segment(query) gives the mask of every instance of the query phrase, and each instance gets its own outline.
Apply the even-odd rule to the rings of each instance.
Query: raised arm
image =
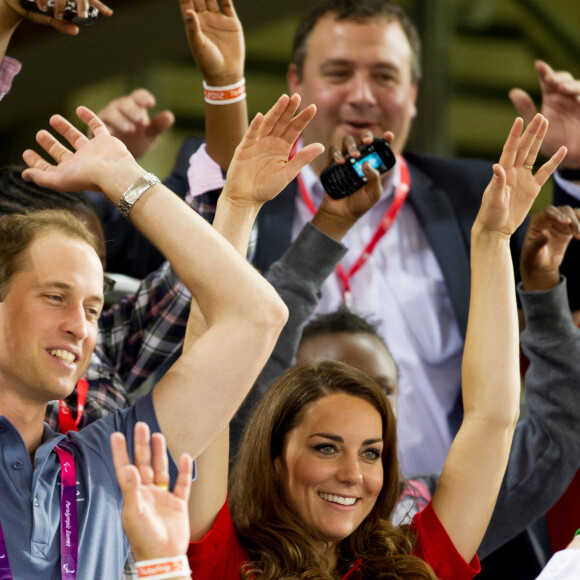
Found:
[[[237,453],[243,430],[251,411],[281,374],[295,363],[296,353],[304,325],[314,312],[321,296],[322,285],[337,267],[347,250],[340,242],[350,229],[378,200],[382,193],[382,186],[378,172],[368,165],[363,168],[367,174],[368,184],[350,196],[337,200],[325,195],[311,223],[306,225],[281,258],[270,266],[264,275],[277,291],[289,309],[289,318],[268,361],[243,404],[234,417],[230,425],[230,457]],[[364,131],[363,140],[372,141],[372,133]],[[388,131],[383,137],[390,142],[394,135]]]
[[[561,496],[580,467],[580,431],[576,428],[580,417],[580,398],[577,378],[580,374],[580,331],[573,323],[566,296],[565,285],[559,274],[559,266],[572,237],[579,237],[580,211],[565,207],[559,208],[550,206],[532,216],[524,241],[520,263],[522,282],[517,288],[525,318],[525,329],[521,336],[522,349],[531,362],[525,376],[524,395],[528,415],[519,421],[516,427],[507,469],[492,518],[478,553],[482,559],[522,531],[545,513]]]
[[[179,0],[186,33],[193,58],[202,73],[205,85],[213,89],[216,94],[205,99],[205,134],[208,154],[223,170],[227,170],[237,147],[241,140],[248,125],[248,115],[245,94],[244,71],[245,49],[243,31],[240,20],[237,16],[232,0],[223,0],[218,4],[218,0]],[[224,97],[229,100],[214,104],[207,101],[218,100]],[[224,92],[228,87],[234,87],[232,93]]]
[[[461,427],[453,442],[433,499],[433,508],[460,553],[468,563],[475,555],[489,522],[506,467],[515,426],[519,412],[519,395],[520,389],[518,327],[513,272],[509,247],[510,237],[523,220],[542,186],[567,153],[563,146],[534,175],[529,167],[533,166],[547,129],[547,120],[538,114],[522,134],[523,119],[516,119],[505,144],[499,163],[494,165],[494,175],[483,196],[482,205],[472,229],[471,246],[471,265],[472,273],[469,317],[462,369],[464,417]]]
[[[271,265],[264,275],[283,298],[289,309],[289,319],[282,332],[274,350],[250,394],[261,398],[273,383],[284,371],[295,363],[295,357],[303,326],[314,312],[320,298],[322,285],[328,276],[335,270],[347,249],[340,242],[357,221],[377,202],[382,194],[382,186],[379,173],[369,165],[365,165],[364,170],[368,180],[368,184],[350,196],[336,200],[325,194],[310,224],[306,225],[298,237],[279,260]],[[361,134],[361,141],[368,143],[372,142],[373,134],[365,129]],[[390,143],[393,138],[393,133],[387,132],[382,136]]]
[[[132,208],[131,217],[134,224],[152,240],[172,263],[177,274],[195,296],[207,322],[208,330],[195,344],[195,348],[189,348],[154,390],[154,401],[159,423],[174,457],[179,457],[184,451],[195,458],[221,433],[251,386],[269,354],[286,317],[286,310],[276,293],[250,265],[238,255],[231,245],[160,183],[152,186]],[[123,193],[145,173],[120,141],[110,136],[101,121],[88,109],[81,107],[77,111],[81,120],[89,125],[95,136],[91,141],[60,116],[51,118],[51,126],[68,140],[75,152],[71,152],[44,130],[38,134],[37,141],[59,164],[52,166],[31,150],[24,152],[24,159],[31,168],[24,172],[24,177],[50,188],[72,190],[90,189],[103,191],[116,205]]]
[[[236,248],[241,255],[245,255],[251,229],[260,207],[283,189],[296,175],[300,169],[323,151],[322,145],[316,144],[307,147],[289,161],[289,156],[292,146],[315,112],[314,106],[309,107],[294,117],[300,101],[298,95],[292,97],[282,96],[265,116],[259,115],[253,120],[232,161],[225,187],[219,201],[213,226]],[[228,429],[196,460],[199,474],[192,491],[190,502],[191,541],[199,541],[211,527],[226,498],[229,458]],[[188,325],[185,349],[196,340],[200,341],[198,326],[204,323],[194,307]],[[244,345],[242,356],[247,352]]]

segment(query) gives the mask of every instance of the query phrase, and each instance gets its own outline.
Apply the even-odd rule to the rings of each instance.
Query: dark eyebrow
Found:
[[[353,62],[349,60],[345,59],[340,59],[336,58],[336,59],[331,58],[322,62],[320,66],[322,67],[324,66],[331,65],[352,66]]]
[[[43,284],[38,285],[38,289],[47,289],[54,288],[62,290],[70,291],[74,289],[70,284],[64,282],[54,281],[50,281]],[[104,304],[104,297],[100,295],[92,295],[94,296],[89,296],[89,300],[97,302],[100,304]]]
[[[330,434],[326,433],[314,433],[308,438],[319,437],[326,438],[339,443],[344,443],[343,438],[337,435]],[[372,445],[378,443],[382,443],[384,438],[376,438],[374,439],[368,439],[362,442],[362,446]]]
[[[344,443],[344,442],[343,438],[339,436],[326,433],[315,433],[311,435],[310,434],[309,438],[318,437],[326,438],[335,441],[339,443]]]

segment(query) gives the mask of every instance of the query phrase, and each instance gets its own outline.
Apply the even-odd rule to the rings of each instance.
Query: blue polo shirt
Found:
[[[52,431],[46,424],[42,443],[36,452],[33,467],[30,462],[28,451],[19,433],[5,416],[0,416],[0,517],[11,567],[15,578],[40,578],[44,580],[61,580],[60,561],[60,463],[54,448],[58,444],[71,452],[75,458],[77,481],[77,507],[79,531],[79,558],[77,579],[117,579],[121,577],[129,546],[121,524],[122,495],[116,480],[109,440],[111,433],[119,431],[125,434],[132,458],[134,424],[139,421],[147,423],[153,433],[160,430],[153,407],[152,396],[148,394],[140,399],[134,407],[117,412],[93,423],[78,433],[70,432],[65,435]],[[171,485],[175,482],[177,467],[169,457]]]

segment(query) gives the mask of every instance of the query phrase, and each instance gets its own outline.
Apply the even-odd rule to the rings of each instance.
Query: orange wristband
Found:
[[[246,95],[245,82],[245,77],[236,83],[219,87],[210,86],[203,80],[204,95],[204,99],[206,103],[214,105],[225,105],[238,102],[244,99]]]
[[[184,555],[170,558],[161,558],[136,562],[138,578],[148,578],[152,580],[163,580],[185,576],[191,574],[187,557]]]

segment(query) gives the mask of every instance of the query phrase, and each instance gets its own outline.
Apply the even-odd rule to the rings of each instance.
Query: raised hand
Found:
[[[367,163],[362,167],[367,180],[367,184],[349,196],[336,200],[325,194],[322,202],[314,218],[312,223],[327,234],[339,241],[353,224],[379,200],[383,191],[380,173]],[[357,142],[350,134],[344,138],[343,151],[333,146],[330,150],[330,157],[338,163],[344,162],[344,152],[357,158],[360,154]],[[360,136],[360,143],[369,144],[373,142],[373,133],[367,130],[362,130]],[[390,144],[395,136],[389,131],[382,136]]]
[[[294,117],[300,103],[300,98],[297,94],[290,97],[283,94],[265,116],[258,113],[251,123],[232,160],[222,195],[235,202],[263,203],[275,197],[298,173],[301,169],[324,151],[324,147],[319,143],[309,144],[289,160],[291,149],[302,131],[313,117],[316,111],[315,105],[311,105]]]
[[[37,24],[50,26],[62,33],[72,35],[78,34],[79,30],[79,26],[71,21],[63,20],[61,16],[65,13],[66,0],[55,0],[53,16],[50,16],[24,10],[20,4],[20,0],[1,0],[4,4],[23,19],[27,19]],[[99,0],[76,0],[76,4],[78,13],[81,18],[86,18],[89,4],[99,9],[100,13],[105,16],[110,16],[113,12],[109,7]],[[48,7],[48,0],[37,0],[37,5],[40,10],[46,11]]]
[[[245,53],[243,30],[231,0],[221,0],[221,11],[217,0],[180,0],[180,6],[189,44],[194,60],[201,71],[206,82],[212,86],[224,86],[238,81],[243,77]]]
[[[549,289],[559,283],[559,269],[568,246],[572,238],[580,239],[580,209],[574,209],[569,206],[556,207],[549,206],[531,217],[523,244],[520,260],[520,270],[525,291]]]
[[[566,147],[560,147],[547,162],[542,165],[534,175],[533,167],[548,128],[548,122],[541,114],[537,114],[522,133],[524,123],[521,118],[516,118],[504,146],[499,162],[493,166],[494,175],[483,196],[482,204],[474,225],[484,230],[510,236],[522,222],[530,209],[541,188],[566,155]]]
[[[97,114],[106,126],[110,134],[122,140],[136,160],[148,152],[157,142],[161,135],[173,126],[175,118],[172,112],[167,110],[159,112],[152,117],[149,116],[149,110],[155,106],[155,97],[146,89],[140,88],[109,103],[104,109],[100,110]]]
[[[549,121],[549,130],[542,146],[542,153],[548,157],[552,156],[562,144],[569,149],[563,166],[576,169],[580,168],[580,140],[578,136],[580,132],[580,81],[574,78],[569,71],[554,71],[546,62],[539,60],[534,64],[539,77],[542,96],[541,112]],[[514,89],[508,94],[515,107],[526,123],[530,122],[538,110],[529,94],[520,89]]]
[[[124,435],[118,432],[111,435],[111,449],[118,483],[123,495],[122,523],[137,561],[176,556],[185,554],[189,540],[189,521],[187,505],[191,486],[192,470],[192,459],[184,453],[179,462],[179,472],[173,492],[168,491],[169,483],[168,463],[165,440],[161,433],[155,433],[151,438],[148,426],[144,423],[136,423],[134,433],[134,456],[135,464],[131,464]]]
[[[25,180],[34,182],[40,186],[61,191],[79,191],[83,190],[106,191],[119,179],[124,176],[124,180],[137,178],[131,175],[144,173],[121,141],[110,135],[106,127],[96,114],[85,107],[77,107],[77,114],[80,120],[87,124],[94,137],[90,139],[73,126],[70,122],[60,115],[54,115],[50,120],[50,126],[70,144],[72,151],[59,142],[52,134],[44,130],[39,131],[36,138],[38,143],[55,161],[54,165],[48,162],[33,150],[26,150],[23,154],[23,158],[29,168],[24,171],[22,175]],[[117,185],[110,190],[120,189]]]

